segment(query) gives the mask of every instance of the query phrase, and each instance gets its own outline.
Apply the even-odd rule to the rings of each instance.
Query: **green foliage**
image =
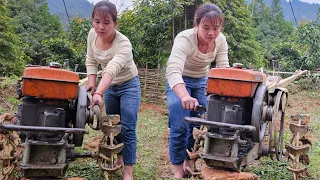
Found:
[[[15,32],[20,35],[22,41],[26,43],[26,46],[21,46],[23,50],[32,60],[31,64],[37,64],[44,65],[45,63],[44,59],[53,55],[47,47],[43,44],[45,40],[52,38],[56,38],[60,36],[63,32],[62,26],[59,20],[58,16],[51,15],[46,1],[44,0],[12,0],[8,1],[7,5],[9,9],[9,14],[14,20],[13,24],[15,28]]]
[[[13,85],[16,84],[19,79],[19,77],[13,74],[14,75],[2,77],[4,78],[2,79],[0,85],[0,89],[3,89]]]
[[[19,36],[14,33],[14,26],[10,25],[12,24],[12,19],[8,17],[7,11],[7,7],[5,6],[5,2],[4,0],[0,0],[0,71],[1,75],[8,75],[12,74],[21,75],[23,68],[25,64],[28,59],[25,55],[21,49],[21,44],[23,45],[19,39]]]
[[[291,165],[287,162],[283,161],[273,161],[268,157],[264,157],[259,160],[259,165],[258,167],[254,166],[249,166],[249,167],[245,169],[245,171],[253,173],[257,175],[258,175],[261,180],[279,180],[277,179],[285,180],[289,180],[293,179],[292,174],[286,169]]]
[[[280,67],[282,71],[286,71],[293,72],[298,69],[303,65],[304,61],[304,58],[299,54],[302,54],[299,49],[299,45],[291,41],[292,42],[282,42],[275,44],[273,44],[270,50],[270,54],[272,54],[272,59],[277,59],[280,64]]]
[[[149,68],[155,68],[159,65],[164,65],[170,53],[172,41],[171,36],[171,29],[170,29],[173,18],[182,12],[184,3],[185,5],[188,2],[172,0],[167,1],[151,0],[141,0],[135,2],[134,8],[133,10],[129,10],[123,13],[120,19],[119,27],[120,31],[127,36],[130,40],[133,46],[134,58],[137,63],[139,67],[145,67],[147,63]]]
[[[297,36],[298,36],[297,42],[302,46],[300,47],[304,49],[308,52],[308,56],[306,59],[303,63],[303,67],[304,69],[313,70],[320,67],[320,19],[316,20],[318,21],[304,21],[299,24]]]
[[[87,47],[86,42],[87,44],[87,39],[88,33],[92,27],[91,22],[89,19],[84,19],[76,17],[77,18],[72,18],[70,24],[69,22],[65,38],[69,41],[72,47],[74,52],[72,60],[70,62],[70,66],[74,68],[74,64],[79,64],[79,66],[78,71],[82,72],[86,72],[85,61]]]
[[[77,160],[77,161],[70,164],[67,172],[65,176],[66,177],[78,177],[85,178],[88,180],[96,180],[103,179],[103,174],[102,170],[95,161],[89,161],[81,160]]]
[[[270,63],[273,59],[285,65],[285,67],[290,68],[287,64],[293,63],[292,61],[300,60],[300,53],[297,54],[298,50],[294,48],[296,46],[292,43],[294,40],[294,32],[293,25],[289,22],[285,21],[281,4],[281,0],[271,0],[271,8],[266,5],[263,0],[257,0],[250,4],[249,9],[251,9],[251,16],[253,20],[254,26],[257,30],[257,38],[262,48],[262,52],[265,59],[267,59]],[[291,62],[286,62],[289,60]],[[289,53],[293,52],[293,54]]]
[[[256,40],[256,32],[253,26],[252,20],[250,18],[250,14],[244,0],[232,1],[227,1],[211,0],[210,2],[214,3],[220,7],[223,12],[225,16],[224,35],[225,33],[228,43],[229,49],[228,54],[229,52],[229,59],[231,64],[238,62],[247,65],[251,63],[258,68],[265,64],[261,52],[261,48],[259,44]]]
[[[17,107],[19,105],[20,101],[15,98],[16,97],[10,96],[8,98],[8,102],[15,107]]]
[[[312,129],[311,130],[312,136],[314,139],[313,144],[311,150],[308,154],[309,154],[311,160],[308,169],[311,175],[312,178],[313,176],[313,179],[317,179],[320,177],[320,173],[319,169],[320,165],[320,155],[319,157],[320,151],[320,140],[319,142],[320,134],[320,114],[318,110],[318,113],[314,115],[312,119],[311,124]],[[319,107],[318,109],[320,110]],[[318,94],[319,95],[319,91]],[[317,97],[319,98],[319,96]]]

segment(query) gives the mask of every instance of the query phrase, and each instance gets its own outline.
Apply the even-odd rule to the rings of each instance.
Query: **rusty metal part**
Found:
[[[23,151],[23,149],[18,147],[19,141],[18,135],[14,132],[10,132],[3,130],[1,131],[0,132],[0,179],[5,180],[9,180],[10,176],[14,170],[18,165],[22,155]],[[0,124],[9,123],[11,123],[11,120],[14,118],[13,115],[7,113],[0,116]]]
[[[119,170],[123,165],[116,166],[114,165],[115,157],[123,148],[124,147],[124,143],[122,143],[118,144],[118,143],[115,139],[115,138],[121,131],[121,125],[117,125],[120,121],[120,116],[118,115],[108,115],[108,116],[102,119],[102,121],[101,130],[104,134],[101,140],[100,140],[98,156],[98,160],[100,168],[103,169],[104,173],[105,179],[109,179],[110,175],[112,178],[112,174]]]
[[[197,124],[211,126],[216,127],[229,129],[236,130],[244,131],[248,132],[252,132],[256,130],[257,129],[253,126],[249,125],[241,125],[225,123],[220,122],[208,121],[207,120],[195,117],[185,117],[185,121],[193,124]]]
[[[307,135],[309,128],[308,124],[310,121],[310,116],[306,114],[300,115],[302,114],[298,114],[298,115],[292,117],[293,122],[296,122],[290,124],[289,128],[293,136],[290,141],[290,144],[286,144],[286,149],[288,153],[288,158],[291,166],[286,168],[293,173],[294,180],[296,180],[300,178],[304,178],[309,175],[309,174],[307,170],[307,166],[310,162],[307,152],[310,150],[311,144],[310,142],[304,140],[306,135]]]
[[[190,167],[189,165],[186,169],[186,171],[191,175],[189,176],[195,177],[199,176],[201,173],[196,167],[196,161],[201,158],[201,153],[203,152],[203,148],[206,132],[207,130],[205,126],[203,125],[201,125],[199,129],[195,128],[193,128],[193,137],[195,140],[194,146],[191,153],[187,148],[187,153],[189,157],[192,161],[189,163],[192,163]]]

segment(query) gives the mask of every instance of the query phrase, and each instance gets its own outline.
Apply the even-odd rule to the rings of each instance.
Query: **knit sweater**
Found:
[[[123,83],[138,75],[138,71],[133,59],[132,46],[128,38],[116,30],[115,38],[110,49],[103,51],[96,48],[95,44],[97,37],[96,31],[92,28],[88,34],[87,45],[86,66],[88,75],[97,74],[99,63],[101,66],[103,76],[106,72],[111,75],[113,79],[110,85],[118,85]]]
[[[225,37],[221,32],[215,40],[216,45],[214,51],[206,54],[204,54],[198,50],[197,28],[193,28],[181,32],[176,36],[171,53],[167,63],[166,78],[171,88],[180,83],[184,83],[182,76],[186,76],[196,78],[206,77],[210,68],[210,64],[214,61],[216,61],[216,67],[229,67],[228,52],[228,45]]]

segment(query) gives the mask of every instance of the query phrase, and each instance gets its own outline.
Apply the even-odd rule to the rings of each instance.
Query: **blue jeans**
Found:
[[[170,130],[169,143],[169,150],[170,160],[173,165],[181,165],[188,156],[187,155],[186,148],[190,151],[192,150],[195,140],[193,139],[192,132],[194,127],[199,128],[199,125],[191,124],[184,121],[184,117],[188,116],[195,117],[199,115],[199,112],[191,111],[183,109],[181,101],[177,95],[172,91],[167,82],[166,93],[167,100],[169,111],[169,126]],[[206,107],[207,101],[207,97],[205,96],[206,90],[206,77],[200,78],[195,78],[187,77],[183,76],[183,79],[186,85],[186,88],[190,95],[198,100],[199,104]]]
[[[137,142],[136,135],[136,125],[138,116],[137,116],[140,104],[141,89],[140,85],[140,81],[138,75],[130,80],[127,81],[119,85],[110,86],[104,94],[104,99],[106,107],[106,115],[116,114],[120,114],[121,133],[116,137],[117,143],[124,143],[124,147],[121,153],[123,155],[124,165],[132,165],[136,163],[136,146]]]

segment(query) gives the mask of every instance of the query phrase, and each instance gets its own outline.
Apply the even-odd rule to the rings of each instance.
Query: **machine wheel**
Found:
[[[76,120],[75,127],[78,128],[85,128],[86,120],[87,103],[88,102],[86,88],[84,87],[79,87],[77,106]],[[76,147],[82,146],[83,138],[84,134],[73,134],[73,141]]]
[[[284,143],[283,145],[284,126],[285,108],[284,108],[286,104],[286,93],[284,93],[280,89],[277,93],[275,100],[275,103],[273,107],[273,115],[269,131],[270,138],[269,139],[269,147],[270,157],[273,161],[273,155],[275,154],[277,160],[281,160],[283,156],[283,149]]]
[[[252,113],[251,118],[251,125],[255,126],[256,127],[256,131],[253,132],[252,137],[253,142],[262,142],[262,141],[264,137],[267,124],[266,122],[262,120],[264,106],[266,106],[268,101],[268,94],[267,87],[265,86],[259,86],[256,91],[253,101]]]

